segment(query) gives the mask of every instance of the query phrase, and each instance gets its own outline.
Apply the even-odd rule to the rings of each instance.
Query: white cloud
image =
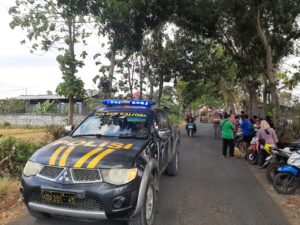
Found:
[[[8,12],[9,7],[14,4],[15,0],[0,0],[0,81],[0,98],[17,96],[25,93],[26,88],[28,94],[44,94],[48,90],[55,91],[57,85],[61,80],[61,71],[59,70],[59,66],[56,60],[56,56],[60,53],[54,50],[52,50],[40,56],[29,53],[29,48],[20,44],[20,41],[25,38],[25,33],[19,29],[12,30],[9,26],[11,18]],[[85,83],[85,88],[91,89],[95,86],[92,81],[93,77],[98,73],[98,69],[95,65],[93,58],[93,55],[99,52],[103,55],[101,61],[104,63],[109,63],[104,54],[107,50],[107,47],[102,48],[100,44],[108,41],[104,38],[99,38],[93,35],[88,41],[88,45],[85,49],[89,54],[85,62],[86,66],[78,72],[77,76],[81,77]]]

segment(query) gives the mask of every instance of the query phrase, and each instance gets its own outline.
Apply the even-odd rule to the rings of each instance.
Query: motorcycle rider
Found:
[[[186,131],[188,128],[188,123],[193,123],[194,127],[194,133],[196,133],[197,129],[196,127],[194,115],[193,117],[192,113],[188,113],[190,114],[187,114],[185,119],[186,123]]]

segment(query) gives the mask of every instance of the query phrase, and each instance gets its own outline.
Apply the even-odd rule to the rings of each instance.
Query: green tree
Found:
[[[27,32],[27,36],[21,43],[26,44],[28,40],[31,44],[30,52],[47,51],[53,48],[58,49],[61,53],[57,58],[61,70],[63,75],[63,82],[58,85],[56,90],[58,94],[68,97],[69,101],[69,105],[68,120],[69,124],[73,124],[74,105],[76,101],[82,99],[85,93],[83,81],[79,78],[75,77],[79,67],[85,66],[83,60],[86,58],[87,52],[83,51],[79,54],[81,59],[76,54],[75,48],[76,44],[80,42],[85,45],[86,43],[86,38],[90,36],[90,34],[84,27],[87,17],[85,17],[76,9],[77,5],[81,5],[85,2],[81,0],[76,0],[76,2],[68,0],[61,4],[55,0],[40,1],[36,0],[17,0],[15,6],[13,6],[8,10],[12,18],[10,25],[12,29],[19,27]]]
[[[275,70],[278,69],[278,64],[283,57],[293,53],[293,41],[299,37],[299,31],[297,22],[297,18],[299,14],[299,1],[289,0],[285,1],[261,0],[218,0],[214,1],[202,0],[193,1],[195,0],[182,1],[178,0],[177,15],[176,20],[178,25],[190,30],[203,37],[207,37],[223,45],[237,63],[242,76],[251,76],[255,77],[262,74],[265,87],[270,90],[271,102],[274,106],[274,111],[275,119],[279,119],[279,105],[277,93],[277,88],[278,84],[275,78]],[[255,71],[250,72],[246,67],[242,67],[248,64]],[[250,80],[256,83],[256,78]],[[246,72],[243,68],[247,69]]]

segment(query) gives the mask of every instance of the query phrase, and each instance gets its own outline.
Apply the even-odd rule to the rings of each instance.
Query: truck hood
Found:
[[[45,146],[34,153],[30,160],[36,162],[46,165],[58,166],[62,167],[81,168],[132,168],[134,165],[135,159],[148,143],[148,140],[134,139],[105,138],[87,137],[76,137],[76,138],[68,136],[58,140]]]

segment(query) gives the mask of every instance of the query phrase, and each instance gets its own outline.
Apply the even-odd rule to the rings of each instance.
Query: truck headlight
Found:
[[[28,161],[25,166],[23,172],[24,175],[27,176],[34,176],[38,174],[41,170],[43,167],[43,165],[35,162],[29,161]]]
[[[130,182],[136,178],[137,172],[137,168],[133,168],[131,169],[102,169],[101,171],[103,178],[103,180],[107,183],[113,184],[116,185],[122,185]]]

